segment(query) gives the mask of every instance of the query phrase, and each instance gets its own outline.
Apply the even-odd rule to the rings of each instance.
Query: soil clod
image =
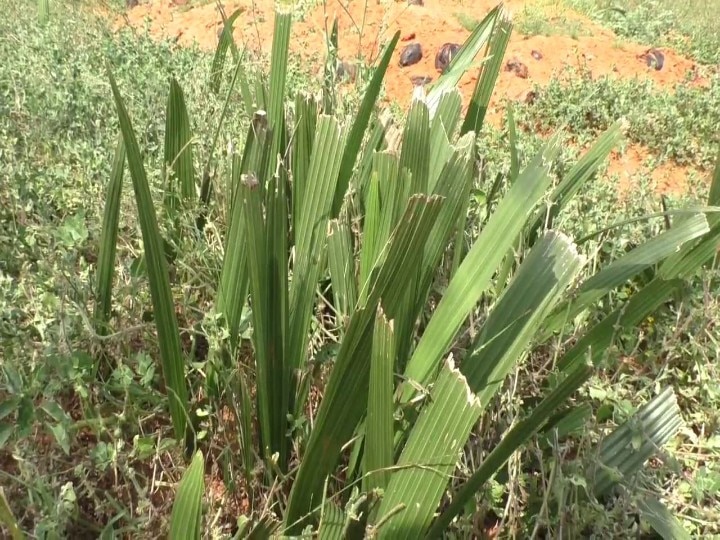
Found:
[[[424,6],[424,0],[408,0],[408,5],[423,6]]]
[[[608,47],[609,31],[585,22],[592,31],[574,38],[562,35],[528,37],[513,33],[494,96],[491,119],[499,122],[502,97],[517,95],[528,88],[531,81],[544,87],[555,74],[570,68],[584,70],[591,66],[594,77],[614,74],[621,79],[635,78],[640,75],[663,86],[671,86],[683,80],[694,62],[658,45],[666,61],[660,71],[647,66],[642,54],[656,46],[652,43],[644,46],[628,42],[622,47]],[[369,45],[400,31],[401,40],[385,79],[386,100],[408,105],[409,95],[409,76],[431,74],[437,79],[438,74],[433,65],[436,54],[444,43],[452,41],[462,43],[469,33],[456,17],[456,9],[445,9],[445,0],[428,3],[423,7],[407,5],[418,0],[397,0],[393,2],[348,2],[346,12],[338,13],[343,28],[353,28],[353,21],[365,20],[362,42]],[[215,51],[218,43],[216,32],[223,21],[213,2],[190,2],[186,8],[173,7],[172,1],[140,0],[138,7],[128,10],[116,23],[119,28],[128,24],[142,29],[149,22],[151,36],[164,39],[180,36],[179,45],[191,46],[195,42],[204,50]],[[243,34],[247,49],[258,61],[270,52],[271,41],[262,37],[272,33],[274,2],[256,1],[253,13],[239,18],[235,24],[236,33]],[[326,42],[323,35],[327,13],[323,5],[319,5],[292,27],[291,49],[303,60],[325,56]],[[486,14],[489,3],[452,0],[451,5],[463,5],[463,14],[480,21]],[[421,42],[424,55],[416,64],[398,62],[403,46]],[[474,87],[475,73],[470,73],[459,82],[458,86],[464,98],[469,99]],[[524,68],[506,69],[506,61],[514,57],[526,63],[529,75],[524,79]],[[362,61],[374,62],[376,50],[368,48],[362,52]],[[708,77],[699,77],[693,86],[708,86]],[[532,50],[542,53],[542,59],[538,61]],[[356,63],[351,56],[344,56],[346,60]],[[362,76],[358,67],[357,79]]]
[[[432,81],[432,77],[423,75],[421,76],[412,76],[411,79],[413,86],[423,86],[428,84]]]
[[[421,60],[423,55],[422,50],[420,43],[413,43],[404,47],[400,55],[400,66],[404,67],[416,64]]]
[[[525,90],[518,95],[517,100],[518,101],[531,105],[537,100],[538,96],[537,92],[534,90]]]
[[[343,81],[348,80],[354,82],[356,78],[357,74],[357,65],[350,63],[346,61],[342,61],[338,63],[336,70],[336,76],[339,80]]]
[[[653,68],[657,71],[663,70],[664,62],[664,55],[659,49],[652,48],[645,52],[641,57],[641,58],[645,60],[647,66]]]
[[[506,63],[505,70],[514,73],[518,77],[524,79],[528,78],[529,74],[527,66],[516,58],[513,58]]]
[[[435,68],[442,73],[444,73],[459,50],[461,45],[454,43],[445,43],[438,51],[435,58]]]

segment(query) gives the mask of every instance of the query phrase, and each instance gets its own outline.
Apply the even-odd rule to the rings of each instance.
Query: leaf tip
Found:
[[[266,129],[268,124],[267,116],[267,112],[264,110],[258,110],[253,113],[252,123],[253,129],[257,132]]]

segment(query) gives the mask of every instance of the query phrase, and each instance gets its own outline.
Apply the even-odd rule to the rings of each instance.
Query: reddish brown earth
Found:
[[[651,183],[657,193],[671,194],[681,194],[687,192],[690,186],[689,182],[691,175],[702,175],[703,173],[691,167],[683,166],[670,161],[666,161],[660,164],[652,166],[648,165],[649,152],[640,145],[634,144],[627,147],[623,153],[613,152],[608,167],[606,177],[616,178],[618,190],[624,194],[629,193],[633,187],[633,182],[637,181],[638,175],[645,175],[649,176]]]
[[[326,31],[337,16],[339,27],[339,57],[348,61],[358,58],[370,63],[376,59],[382,47],[398,30],[402,38],[385,80],[386,98],[406,106],[413,91],[412,76],[439,77],[434,65],[435,54],[442,45],[449,42],[462,43],[470,33],[461,24],[456,14],[479,21],[497,4],[497,0],[425,0],[423,6],[408,5],[406,0],[327,0],[326,5],[319,5],[293,24],[291,48],[304,59],[313,74],[320,76],[326,52]],[[648,67],[642,56],[650,47],[618,40],[614,34],[577,14],[563,10],[562,19],[577,21],[586,35],[525,36],[514,30],[505,59],[518,61],[526,67],[519,71],[502,70],[498,80],[488,117],[492,123],[500,122],[503,99],[524,99],[534,84],[543,85],[569,67],[589,69],[593,77],[606,76],[649,78],[660,86],[670,86],[695,73],[694,62],[664,48],[665,62],[660,72]],[[215,1],[196,6],[184,0],[152,0],[129,10],[124,21],[138,28],[148,24],[152,35],[175,38],[183,46],[196,42],[202,49],[215,50],[222,19]],[[261,53],[270,52],[275,4],[270,0],[236,0],[222,4],[227,16],[239,8],[244,10],[236,22],[234,36],[238,44]],[[673,164],[664,165],[662,172],[652,174],[660,191],[682,191],[690,170]],[[646,151],[641,147],[631,146],[621,159],[613,162],[609,171],[621,174],[642,171]],[[423,57],[419,63],[408,67],[398,65],[402,47],[413,42],[422,43]],[[465,100],[472,93],[479,70],[471,69],[458,85]],[[520,12],[528,2],[524,0],[508,0],[504,5],[510,14]],[[551,22],[560,14],[545,10]],[[705,84],[704,80],[696,76],[694,84]]]

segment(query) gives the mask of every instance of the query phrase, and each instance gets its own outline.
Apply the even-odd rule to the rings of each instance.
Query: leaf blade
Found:
[[[194,456],[190,466],[185,472],[180,482],[173,506],[170,522],[169,540],[192,539],[200,540],[201,536],[202,514],[202,500],[204,492],[204,460],[202,452],[198,451]]]
[[[348,136],[342,160],[333,207],[333,216],[337,216],[339,212],[353,172],[370,118],[381,89],[384,78],[394,50],[400,38],[400,31],[397,31],[386,47],[376,68],[365,92],[361,105]]]
[[[109,71],[109,76],[127,155],[128,168],[132,177],[146,258],[148,275],[156,325],[163,373],[169,397],[169,405],[176,437],[181,440],[185,435],[188,400],[187,388],[184,373],[184,360],[181,348],[179,333],[162,241],[150,191],[137,140],[128,114],[113,75]]]
[[[378,511],[378,521],[383,523],[378,532],[379,538],[415,539],[420,537],[429,525],[435,508],[454,469],[460,452],[475,422],[481,413],[481,405],[468,386],[464,377],[449,358],[445,363],[432,391],[431,404],[422,411],[410,435],[408,442],[397,463],[397,470],[393,473]]]
[[[384,302],[384,309],[390,318],[399,305],[407,286],[406,276],[419,264],[423,246],[441,208],[442,200],[436,197],[417,196],[410,199],[405,213],[386,248],[387,254],[373,274],[364,300],[353,314],[342,342],[306,448],[306,452],[291,490],[286,516],[286,526],[291,533],[300,529],[312,508],[319,503],[319,494],[325,478],[332,470],[342,447],[352,435],[357,424],[366,410],[370,367],[369,362],[375,312],[381,297]]]
[[[196,199],[195,173],[193,159],[191,126],[183,92],[176,79],[172,77],[166,108],[166,124],[164,154],[164,172],[163,176],[167,185],[165,201],[166,210],[173,218],[180,209],[178,202],[182,206],[188,205]]]
[[[395,357],[395,339],[392,321],[387,320],[381,306],[379,307],[375,318],[370,373],[364,456],[365,460],[364,491],[368,492],[376,488],[384,489],[390,477],[389,469],[393,462],[393,416],[394,410],[393,395],[393,368]]]
[[[107,334],[112,305],[112,287],[115,265],[115,257],[116,253],[123,178],[126,155],[123,137],[119,135],[108,186],[105,206],[104,210],[97,272],[95,314],[96,333],[102,336]]]
[[[558,154],[557,140],[547,144],[544,151],[538,154],[521,175],[498,206],[456,272],[426,329],[405,371],[406,379],[422,385],[426,383],[437,362],[450,344],[455,334],[489,284],[493,273],[524,226],[525,220],[550,184],[548,162]],[[414,392],[413,384],[406,384],[402,393],[402,402],[408,401]]]

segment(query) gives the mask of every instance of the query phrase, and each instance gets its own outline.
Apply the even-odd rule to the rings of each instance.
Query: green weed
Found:
[[[463,28],[470,32],[474,30],[480,21],[471,16],[466,13],[462,12],[458,12],[454,14],[454,15]]]
[[[669,47],[696,60],[701,64],[716,65],[720,60],[720,23],[715,15],[715,8],[712,3],[704,0],[691,0],[684,2],[675,2],[671,0],[637,0],[621,3],[610,0],[565,0],[567,5],[589,16],[594,20],[609,27],[620,36],[655,47]]]
[[[202,447],[212,481],[223,481],[225,496],[196,504],[201,490],[199,456],[184,477],[175,508],[196,526],[201,510],[208,535],[230,538],[235,527],[261,535],[276,526],[285,505],[266,505],[288,494],[277,486],[294,479],[295,470],[260,446],[256,430],[258,315],[243,303],[233,333],[216,308],[232,223],[234,159],[242,150],[252,117],[240,89],[226,101],[223,92],[209,91],[212,57],[126,31],[112,36],[102,23],[75,10],[52,11],[46,27],[38,31],[36,14],[16,6],[0,24],[0,55],[11,60],[0,65],[0,158],[8,179],[0,186],[0,356],[0,481],[20,528],[33,535],[158,537],[166,534],[185,452],[173,434],[154,326],[156,316],[146,282],[147,264],[130,179],[126,174],[121,200],[110,317],[106,334],[94,325],[96,263],[107,191],[119,130],[105,68],[108,62],[131,116],[158,219],[179,326],[195,444]],[[447,533],[465,537],[482,533],[478,524],[505,520],[505,531],[623,538],[650,529],[634,515],[649,492],[658,494],[694,537],[716,534],[719,374],[717,370],[717,270],[691,272],[652,314],[633,324],[609,318],[662,275],[665,258],[648,265],[571,319],[564,331],[546,340],[532,337],[527,360],[488,373],[462,368],[467,376],[490,382],[481,388],[484,413],[466,445],[444,465],[454,477],[442,494],[455,493],[474,475],[515,425],[525,426],[542,399],[564,385],[555,364],[598,324],[613,322],[613,339],[587,351],[600,368],[543,431],[534,436],[469,501]],[[545,173],[552,186],[513,245],[492,254],[503,259],[490,287],[475,302],[450,349],[457,359],[502,354],[501,343],[532,288],[507,287],[539,258],[538,239],[544,237],[547,220],[577,242],[577,251],[588,260],[578,283],[624,259],[649,239],[664,233],[663,218],[645,219],[661,205],[643,185],[628,199],[619,200],[612,186],[587,178],[579,192],[561,180],[578,177],[579,151],[559,140],[551,167],[543,174],[534,160],[547,144],[539,135],[483,127],[473,154],[473,186],[463,201],[468,211],[457,260],[466,258],[515,182],[530,186]],[[362,157],[349,182],[358,198],[343,208],[354,219],[330,221],[327,268],[306,293],[311,310],[303,356],[311,353],[292,387],[308,404],[282,419],[292,455],[307,456],[331,375],[352,316],[352,282],[366,283],[373,261],[356,262],[356,252],[373,254],[367,223],[394,213],[373,203],[373,190],[388,188],[377,180],[355,184],[361,173],[393,171],[392,161]],[[653,463],[633,477],[633,488],[584,500],[603,436],[628,420],[665,387],[672,387],[686,424]],[[517,111],[522,125],[549,129],[568,120],[574,136],[593,141],[639,96],[655,95],[655,90],[640,86],[622,90],[582,80],[568,91],[553,85],[543,97],[547,109]],[[169,212],[165,114],[172,77],[182,89],[190,123],[197,184],[207,168],[213,189],[201,235],[192,211]],[[660,151],[662,137],[675,136],[668,156],[708,167],[713,157],[711,126],[717,112],[714,86],[705,109],[692,89],[680,89],[680,97],[649,98],[676,107],[646,144]],[[388,386],[407,379],[389,376],[388,351],[403,350],[401,317],[392,325],[375,306],[360,320],[381,337],[367,345],[376,415],[387,415]],[[353,525],[348,515],[378,516],[360,490],[353,493],[340,478],[321,486],[328,499],[318,520],[320,528]],[[451,247],[439,264],[417,322],[420,332],[442,332],[429,326],[460,267]],[[360,449],[344,453],[339,476],[354,475],[358,490],[387,485],[382,475],[364,474],[395,455],[379,451],[365,462]],[[360,99],[336,105],[335,120],[322,120],[325,134],[349,129]],[[289,95],[281,104],[293,129],[314,109],[304,95]],[[432,402],[420,391],[410,406],[395,409],[392,422],[401,432],[415,425],[416,408]],[[299,64],[289,59],[286,88],[311,88]],[[316,237],[294,235],[313,221],[300,219],[289,238],[300,257]],[[259,305],[266,275],[257,271],[250,286],[253,307]],[[709,199],[704,183],[692,199],[668,202],[674,210]],[[227,89],[233,77],[234,62],[227,61],[218,87]],[[673,230],[694,230],[683,214],[672,214]],[[420,176],[418,152],[398,158]],[[294,150],[287,173],[300,178],[300,152]],[[630,139],[643,137],[641,116],[631,118]],[[312,140],[290,129],[292,146]],[[442,130],[435,130],[431,149],[442,149]],[[344,386],[331,408],[338,411],[348,393]],[[245,517],[233,514],[241,500],[250,503]],[[370,440],[387,440],[387,430],[366,433]],[[274,275],[292,284],[297,276],[283,270]],[[446,99],[443,111],[452,119],[453,98]],[[229,341],[237,342],[236,356],[225,355]],[[394,277],[388,294],[408,282]],[[219,117],[228,108],[213,152]],[[618,230],[603,227],[635,217]],[[259,70],[249,64],[247,78],[254,81]],[[311,270],[318,261],[293,259]],[[671,399],[666,399],[673,422],[678,418]],[[561,213],[543,203],[562,201]],[[414,128],[403,139],[422,139]],[[416,106],[414,123],[422,120],[422,107]],[[240,214],[247,227],[259,224]],[[348,260],[356,271],[342,273]],[[598,109],[599,120],[585,116]],[[427,472],[408,468],[405,475]]]
[[[551,14],[540,6],[530,4],[524,6],[517,16],[517,27],[519,32],[527,36],[544,35],[542,36],[565,35],[577,39],[581,36],[587,36],[592,34],[581,21],[563,14]]]
[[[628,140],[645,145],[659,158],[670,158],[681,164],[709,169],[714,162],[720,139],[716,126],[720,120],[720,77],[712,75],[707,88],[690,83],[679,83],[672,89],[659,89],[651,81],[623,80],[607,77],[593,79],[589,73],[568,71],[562,78],[554,79],[544,88],[537,88],[537,99],[530,105],[525,105],[520,109],[519,122],[531,131],[545,132],[563,126],[576,136],[580,144],[585,144],[605,129],[617,118],[624,118],[628,123]]]

